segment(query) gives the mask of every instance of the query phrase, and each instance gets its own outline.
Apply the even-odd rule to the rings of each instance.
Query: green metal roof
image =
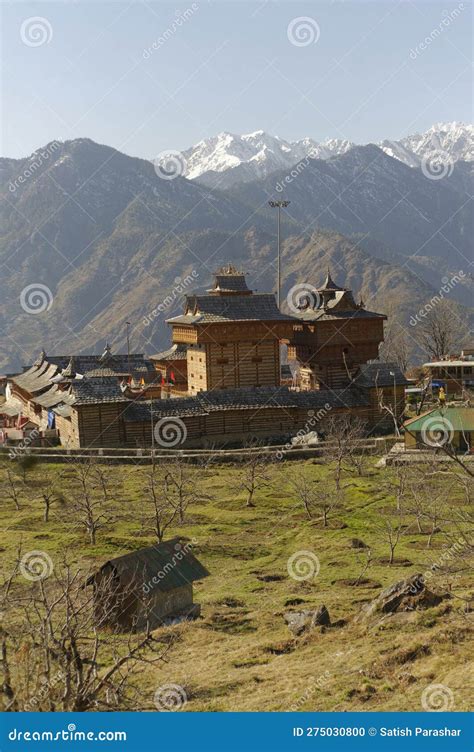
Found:
[[[462,407],[453,407],[449,406],[443,409],[437,408],[429,411],[420,416],[409,420],[404,423],[404,427],[408,429],[410,433],[414,433],[425,430],[432,430],[434,422],[441,425],[445,424],[450,431],[462,431],[467,432],[474,431],[474,408]]]

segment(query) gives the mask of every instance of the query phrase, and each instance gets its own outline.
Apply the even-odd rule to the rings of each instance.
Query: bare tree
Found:
[[[75,486],[75,490],[72,502],[72,506],[75,514],[75,518],[88,534],[91,545],[95,545],[96,542],[97,532],[111,521],[111,515],[109,510],[102,497],[97,497],[95,493],[96,487],[93,476],[93,465],[87,463],[74,466],[73,482]]]
[[[110,478],[108,473],[106,469],[101,466],[97,464],[93,469],[93,476],[96,488],[100,490],[104,503],[107,505],[110,499],[109,488],[110,482]]]
[[[43,506],[43,520],[46,524],[49,520],[49,516],[51,507],[54,503],[61,504],[65,504],[65,499],[62,493],[58,492],[54,481],[49,481],[46,486],[43,487],[41,491],[40,496]]]
[[[19,511],[20,507],[20,493],[15,474],[12,472],[11,468],[7,467],[6,472],[7,478],[7,482],[4,491],[5,495],[13,502],[17,511]]]
[[[304,471],[300,471],[291,481],[291,486],[293,491],[304,508],[308,518],[312,519],[317,515],[322,521],[323,527],[327,527],[330,513],[342,507],[342,495],[339,490],[330,488],[327,483],[323,483],[319,481],[310,479]]]
[[[379,355],[381,361],[388,363],[396,363],[404,373],[408,370],[410,357],[410,346],[406,330],[406,325],[399,320],[400,303],[390,305],[383,310],[387,316],[387,321],[384,328],[384,340],[380,346]]]
[[[3,604],[8,603],[8,613],[16,613],[10,622],[4,620],[0,636],[0,695],[3,699],[4,711],[46,711],[50,712],[151,709],[152,704],[141,692],[137,674],[142,663],[154,663],[163,658],[167,648],[154,639],[149,630],[140,635],[131,633],[124,635],[114,632],[101,633],[96,629],[93,608],[93,595],[84,586],[84,578],[81,572],[72,573],[67,565],[60,573],[34,584],[26,594],[24,590],[13,592],[11,586],[5,596],[6,582],[3,589]]]
[[[387,544],[389,548],[389,557],[388,562],[389,566],[393,566],[395,551],[405,530],[405,522],[402,510],[398,510],[393,514],[384,514],[382,519],[376,523],[376,531]]]
[[[162,542],[165,532],[172,524],[179,513],[179,501],[171,494],[165,492],[166,481],[154,463],[150,471],[145,474],[146,482],[144,489],[144,501],[146,509],[146,522],[152,527],[154,535],[156,535],[158,542]],[[150,507],[150,513],[147,512]]]
[[[181,455],[178,455],[165,466],[164,487],[164,494],[171,508],[177,508],[180,523],[184,523],[185,513],[189,505],[200,500],[211,498],[201,492],[197,474]]]
[[[255,507],[254,499],[256,492],[265,487],[270,486],[269,460],[268,456],[256,450],[254,451],[249,451],[248,457],[239,469],[240,483],[240,489],[246,491],[246,507]]]
[[[326,422],[325,431],[325,436],[326,440],[323,446],[323,454],[327,462],[334,463],[334,479],[337,491],[341,489],[342,472],[347,469],[344,463],[353,462],[352,456],[355,452],[356,446],[365,433],[363,421],[348,414],[330,416]]]
[[[22,475],[23,482],[26,483],[27,475],[28,471],[35,468],[39,461],[35,455],[23,453],[18,455],[15,461],[18,468]]]
[[[459,346],[461,341],[460,332],[465,331],[464,322],[460,320],[459,310],[453,302],[443,299],[434,305],[417,327],[418,337],[420,344],[433,360],[438,360],[443,359],[454,352]]]

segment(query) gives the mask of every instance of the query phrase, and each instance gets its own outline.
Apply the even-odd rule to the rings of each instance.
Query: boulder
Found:
[[[292,437],[291,442],[292,446],[314,447],[319,444],[319,438],[317,432],[312,431]]]
[[[426,609],[437,605],[450,596],[449,594],[437,594],[430,591],[426,585],[422,574],[417,573],[386,588],[370,603],[364,608],[361,618],[369,618],[375,615],[392,614],[391,613],[413,611],[419,609]]]
[[[354,549],[365,549],[370,548],[363,541],[357,538],[352,538],[350,542],[350,547]]]
[[[321,605],[315,610],[305,610],[297,612],[288,612],[284,614],[284,618],[289,628],[296,637],[306,631],[310,630],[316,626],[328,626],[331,624],[329,613],[325,605]]]

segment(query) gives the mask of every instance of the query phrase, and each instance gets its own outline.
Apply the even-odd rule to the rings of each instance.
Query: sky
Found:
[[[151,159],[165,149],[181,150],[222,131],[245,133],[261,129],[292,141],[307,136],[317,139],[343,138],[362,143],[422,132],[436,122],[472,120],[471,7],[468,2],[313,2],[258,0],[251,2],[211,0],[105,2],[74,0],[67,2],[16,2],[2,2],[2,96],[1,156],[20,158],[54,140],[88,137],[132,155]]]

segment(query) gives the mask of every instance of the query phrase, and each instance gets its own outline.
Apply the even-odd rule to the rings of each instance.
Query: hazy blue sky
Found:
[[[179,2],[95,2],[77,0],[68,3],[44,2],[2,4],[3,26],[2,63],[2,156],[22,157],[55,138],[66,139],[86,136],[131,154],[151,158],[164,149],[181,149],[226,129],[238,133],[262,129],[289,139],[342,137],[361,142],[397,137],[428,128],[434,121],[471,120],[471,8],[469,3],[387,2],[280,2],[268,1],[236,2],[198,0]],[[310,16],[316,41],[301,47],[291,43],[287,31],[292,19]],[[189,8],[190,12],[180,26],[172,23]],[[33,17],[40,17],[39,37],[35,33]],[[418,47],[428,37],[425,50]],[[168,29],[166,41],[158,41]]]

